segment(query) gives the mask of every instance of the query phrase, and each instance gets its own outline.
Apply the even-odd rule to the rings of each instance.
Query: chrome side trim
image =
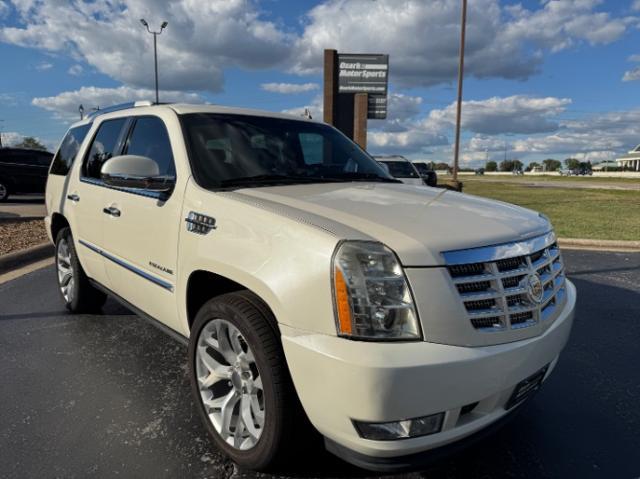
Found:
[[[464,264],[488,262],[532,254],[549,246],[557,240],[554,231],[550,231],[542,235],[520,241],[517,241],[495,245],[468,249],[446,251],[442,252],[444,258],[447,266]]]
[[[79,243],[124,268],[173,293],[174,289],[172,284],[154,276],[108,253],[100,248],[81,239],[78,239]]]

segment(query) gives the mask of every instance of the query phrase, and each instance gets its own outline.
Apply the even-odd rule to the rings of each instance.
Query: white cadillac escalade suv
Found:
[[[473,438],[499,424],[532,395],[551,373],[570,334],[576,298],[575,288],[566,278],[552,226],[543,215],[519,207],[449,191],[399,183],[365,152],[329,125],[288,115],[210,106],[146,104],[101,111],[70,128],[53,161],[46,190],[46,226],[55,245],[59,288],[68,309],[74,313],[98,311],[109,294],[188,345],[188,362],[194,398],[215,444],[241,466],[257,469],[269,467],[299,443],[299,426],[308,420],[323,437],[328,450],[354,464],[378,471],[417,466],[437,448]]]

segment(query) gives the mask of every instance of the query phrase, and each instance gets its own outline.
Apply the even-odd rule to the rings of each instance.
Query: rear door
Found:
[[[185,181],[183,177],[172,192],[163,193],[140,189],[114,188],[105,189],[102,206],[117,214],[104,214],[104,246],[108,257],[105,264],[111,289],[120,296],[154,318],[175,329],[179,329],[174,291],[177,265],[177,249],[179,228],[184,222],[181,217],[182,199]],[[177,178],[174,158],[175,144],[180,141],[179,134],[171,140],[164,120],[158,116],[138,116],[133,119],[123,150],[123,154],[144,156],[152,159],[158,164],[160,175]]]

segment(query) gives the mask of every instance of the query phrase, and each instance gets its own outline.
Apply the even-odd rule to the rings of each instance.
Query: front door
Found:
[[[111,290],[144,312],[174,329],[179,329],[175,293],[178,234],[181,221],[182,195],[177,191],[161,193],[139,189],[105,188],[104,203],[104,238],[106,258],[105,262]],[[161,175],[176,178],[176,172],[172,147],[163,119],[156,116],[133,117],[129,135],[124,144],[123,154],[143,156],[153,159],[158,165]]]

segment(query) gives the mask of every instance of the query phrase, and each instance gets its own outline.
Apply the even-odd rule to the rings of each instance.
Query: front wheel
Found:
[[[298,405],[288,372],[280,343],[269,311],[257,297],[246,291],[222,295],[205,303],[196,316],[191,333],[189,348],[189,361],[191,385],[203,421],[218,447],[240,466],[249,469],[264,469],[270,467],[293,445],[293,418]]]
[[[91,284],[82,267],[78,259],[70,228],[62,228],[58,234],[56,240],[55,255],[59,289],[62,297],[68,310],[74,313],[96,312],[103,306],[106,300],[106,295],[102,292],[98,290]]]

